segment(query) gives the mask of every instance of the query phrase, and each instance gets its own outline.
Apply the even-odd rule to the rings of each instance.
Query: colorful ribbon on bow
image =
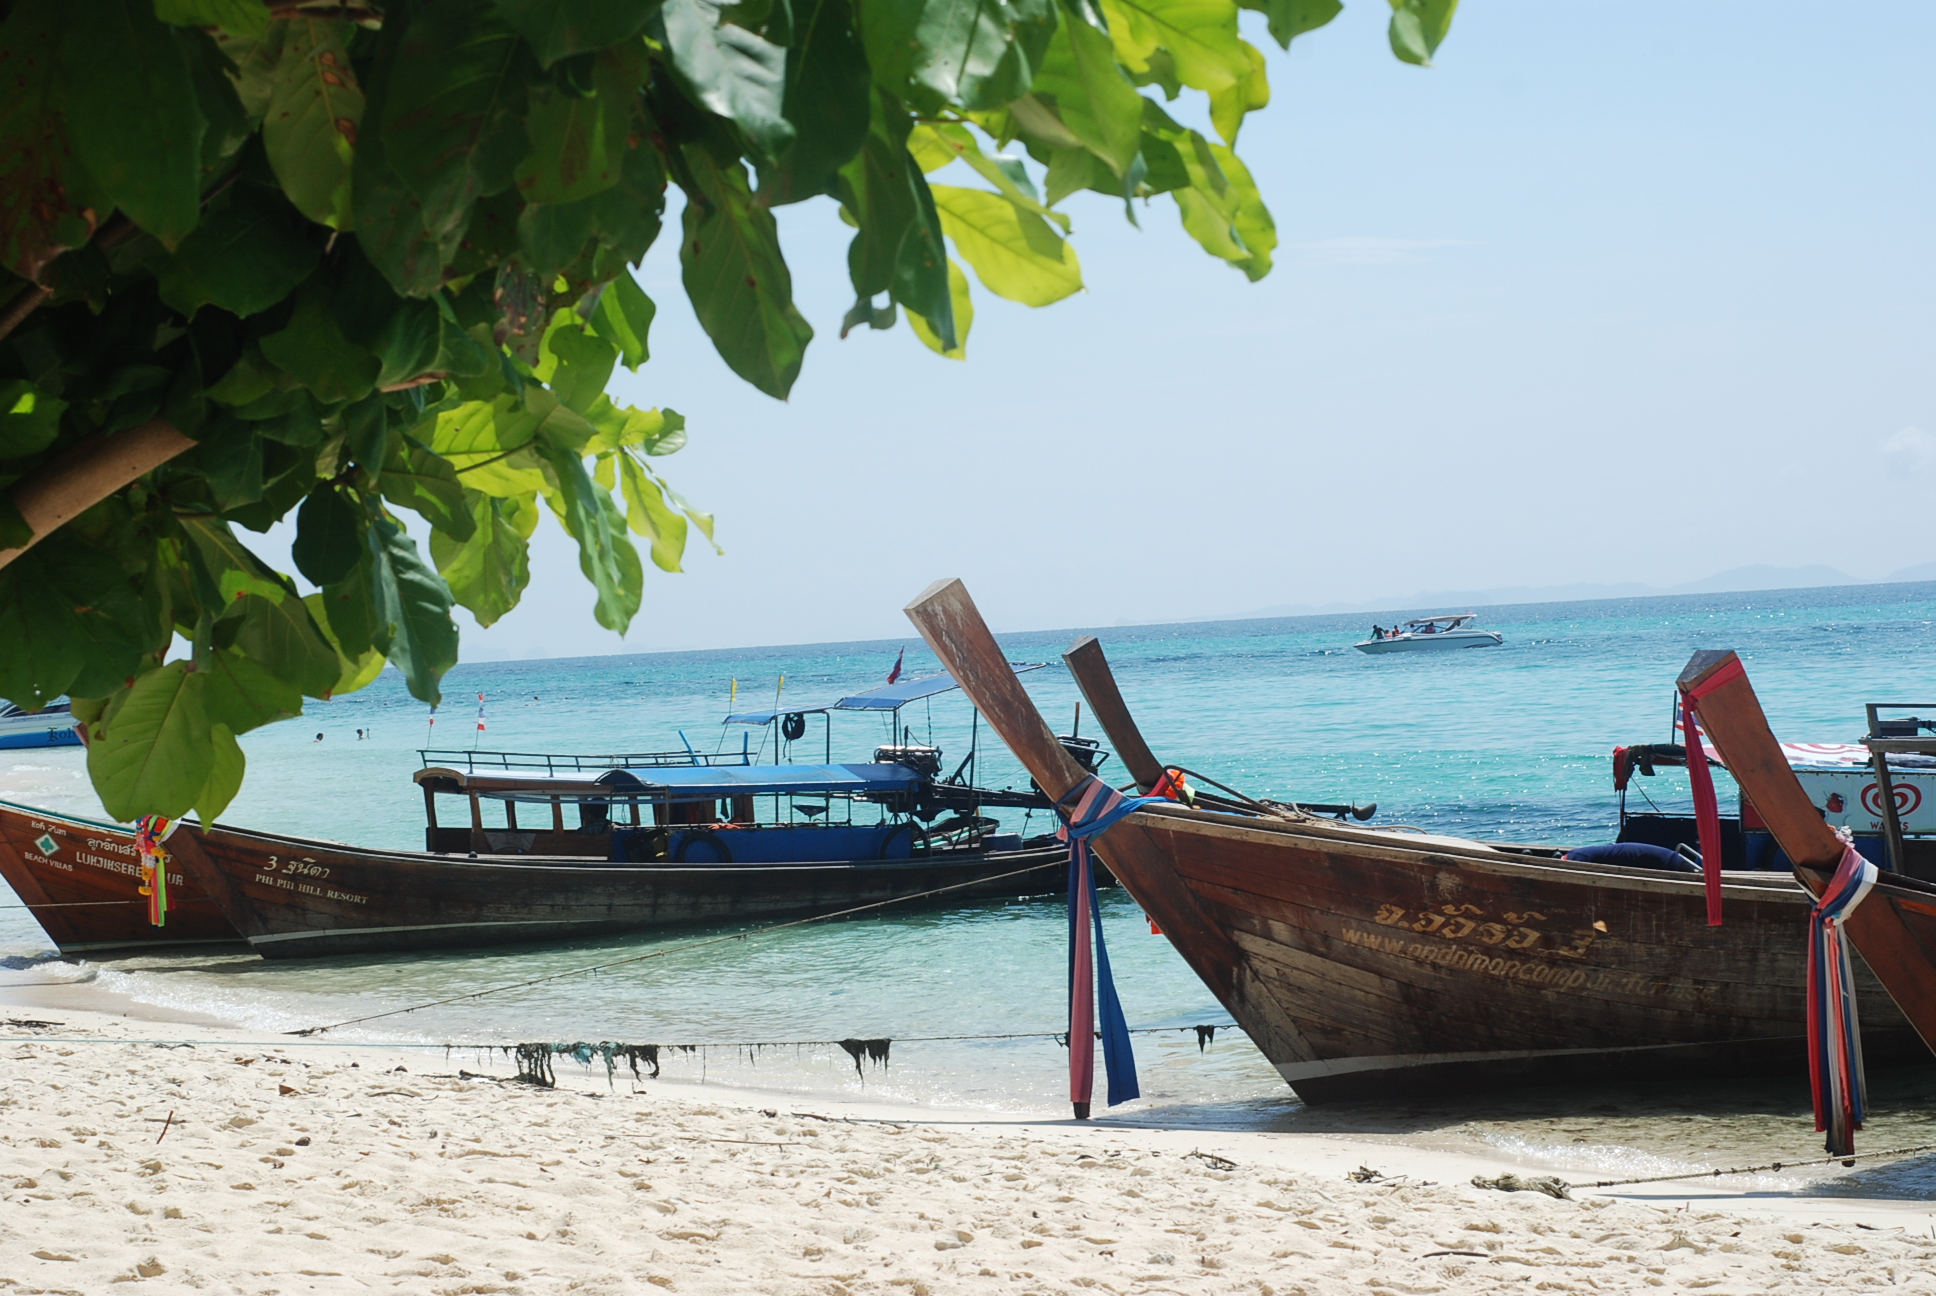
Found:
[[[1807,977],[1808,1042],[1817,1132],[1826,1132],[1825,1150],[1832,1156],[1850,1156],[1854,1149],[1853,1134],[1863,1126],[1866,1092],[1856,994],[1846,935],[1842,927],[1850,913],[1861,904],[1878,877],[1880,871],[1848,844],[1835,874],[1811,909]]]
[[[1708,926],[1722,926],[1722,882],[1723,852],[1717,800],[1696,714],[1699,700],[1721,687],[1738,679],[1745,679],[1745,670],[1737,658],[1715,672],[1697,686],[1682,690],[1682,726],[1687,756],[1687,765],[1695,808],[1706,896]]]
[[[142,862],[142,884],[138,893],[148,897],[148,921],[155,927],[164,927],[169,906],[166,866],[169,857],[162,844],[173,833],[178,821],[154,815],[141,817],[136,823],[135,840]]]
[[[1140,1097],[1126,1019],[1116,991],[1105,946],[1089,840],[1137,809],[1152,803],[1172,804],[1162,797],[1126,798],[1091,774],[1061,800],[1075,803],[1072,811],[1057,810],[1065,819],[1057,834],[1070,845],[1068,914],[1070,935],[1069,988],[1070,1097],[1077,1120],[1088,1118],[1092,1099],[1098,999],[1107,1084],[1107,1105],[1113,1106]]]

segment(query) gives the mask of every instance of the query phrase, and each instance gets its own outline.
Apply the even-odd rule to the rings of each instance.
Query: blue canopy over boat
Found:
[[[597,780],[606,786],[697,798],[766,795],[892,792],[911,790],[924,782],[921,773],[906,766],[889,762],[851,764],[644,768],[611,771]]]
[[[860,711],[896,711],[912,702],[957,689],[958,683],[949,672],[944,671],[924,676],[905,679],[844,697],[832,703],[810,706],[785,706],[777,709],[745,712],[728,715],[722,723],[762,726],[783,715],[821,713],[833,710]],[[1010,662],[1017,675],[1043,668],[1047,663]]]

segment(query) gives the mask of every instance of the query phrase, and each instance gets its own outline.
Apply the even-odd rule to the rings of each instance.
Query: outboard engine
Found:
[[[936,746],[914,745],[890,745],[876,748],[872,759],[878,763],[898,763],[930,778],[939,774],[943,749]]]

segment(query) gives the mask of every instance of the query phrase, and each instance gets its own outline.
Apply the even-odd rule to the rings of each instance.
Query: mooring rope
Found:
[[[1683,1173],[1622,1180],[1572,1184],[1571,1187],[1593,1189],[1746,1174],[1782,1171],[1799,1167],[1832,1164],[1844,1164],[1859,1159],[1890,1158],[1936,1150],[1936,1142],[1894,1149],[1853,1153],[1843,1156],[1832,1156],[1796,1161],[1779,1161],[1759,1166]]]
[[[169,1047],[206,1045],[211,1047],[276,1049],[306,1047],[378,1048],[506,1051],[518,1045],[497,1042],[419,1041],[352,1041],[292,1040],[286,1037],[269,1040],[181,1039],[128,1038],[101,1036],[0,1035],[0,1045],[15,1043],[53,1043],[124,1044]],[[839,1039],[805,1039],[801,1040],[680,1043],[654,1045],[660,1049],[690,1051],[709,1049],[751,1050],[773,1048],[838,1047],[847,1041]],[[966,1042],[1000,1040],[1049,1039],[1066,1042],[1067,1031],[1037,1031],[895,1037],[878,1037],[897,1044],[928,1042]],[[1132,1034],[1195,1033],[1201,1051],[1221,1031],[1240,1030],[1233,1021],[1208,1025],[1200,1024],[1131,1028]],[[18,1026],[29,1023],[8,1021]]]
[[[543,984],[563,978],[656,959],[734,941],[746,940],[783,930],[862,913],[894,905],[978,887],[1043,870],[1064,868],[1064,861],[1059,859],[1004,873],[841,910],[775,924],[753,930],[679,944],[635,956],[577,967],[556,973],[342,1021],[288,1032],[296,1036],[307,1036],[345,1027]]]

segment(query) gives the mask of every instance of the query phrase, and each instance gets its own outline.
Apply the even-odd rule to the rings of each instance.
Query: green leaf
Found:
[[[203,828],[214,823],[239,792],[245,776],[246,759],[231,729],[223,723],[213,723],[209,729],[210,761],[210,775],[195,799],[194,810]]]
[[[327,289],[314,280],[302,290],[288,325],[282,331],[260,338],[259,347],[264,356],[311,391],[320,402],[331,403],[355,400],[371,392],[382,368],[380,360],[367,349],[354,345],[345,337],[325,296]]]
[[[884,0],[868,4],[861,32],[877,84],[928,114],[952,103],[968,109],[996,109],[1027,92],[1058,22],[1055,0]]]
[[[136,678],[104,724],[96,727],[87,748],[88,773],[109,817],[128,822],[147,813],[179,818],[194,806],[214,767],[209,721],[202,701],[208,678],[178,659]]]
[[[238,598],[248,595],[262,597],[275,604],[281,603],[288,593],[280,584],[239,568],[231,568],[220,572],[219,587],[222,604],[226,606]]]
[[[910,310],[908,316],[910,325],[924,344],[947,359],[966,360],[965,346],[973,317],[973,308],[967,276],[951,259],[949,265],[949,282],[952,299],[952,315],[957,343],[952,347],[945,345],[937,332],[925,318]]]
[[[205,604],[227,603],[222,620],[234,626],[233,645],[307,695],[322,697],[337,677],[335,656],[290,584],[241,543],[219,518],[183,516],[179,522],[191,545],[191,558],[209,587],[203,594]],[[231,569],[280,588],[288,597],[273,599],[247,593],[252,584],[224,578]]]
[[[615,45],[639,34],[658,7],[652,0],[492,0],[503,17],[523,35],[543,65],[549,67],[562,58]]]
[[[59,434],[61,417],[67,404],[23,378],[0,382],[0,462],[37,455],[54,441]]]
[[[470,205],[480,194],[493,191],[489,182],[507,157],[512,165],[526,150],[522,124],[528,56],[518,35],[494,12],[467,0],[433,0],[409,22],[387,89],[381,131],[389,162],[419,200],[422,227],[434,237],[462,226]]]
[[[526,126],[532,150],[515,173],[518,190],[529,203],[574,203],[617,185],[630,143],[633,114],[646,68],[643,46],[636,49],[606,50],[593,63],[593,94],[588,95],[547,87],[534,90]]]
[[[1402,61],[1419,66],[1431,66],[1431,57],[1447,35],[1459,0],[1389,0],[1393,13],[1389,28],[1389,41],[1394,54]]]
[[[796,137],[778,159],[772,177],[762,179],[761,196],[770,206],[799,201],[828,191],[838,171],[855,155],[869,131],[872,98],[866,54],[856,31],[852,0],[796,0],[793,15],[795,32],[786,54],[784,113]]]
[[[1085,22],[1064,21],[1049,46],[1041,71],[1034,78],[1033,93],[1052,100],[1058,116],[1067,129],[1119,177],[1127,173],[1140,148],[1142,125],[1142,97],[1116,61],[1115,48],[1108,34]]]
[[[205,124],[198,161],[204,179],[226,172],[229,159],[249,141],[258,124],[244,109],[230,75],[230,62],[208,31],[177,32],[177,40],[184,48],[199,113]]]
[[[595,616],[601,626],[622,634],[637,611],[642,597],[643,575],[637,555],[625,533],[625,523],[613,504],[608,492],[595,485],[575,451],[545,443],[539,450],[555,474],[560,489],[547,500],[569,533],[578,541],[581,571],[596,589]]]
[[[107,204],[74,152],[62,110],[58,62],[46,54],[61,43],[63,29],[75,20],[65,0],[17,0],[0,29],[0,140],[0,263],[24,278],[37,281],[48,261],[87,242]]]
[[[567,319],[566,326],[549,330],[543,342],[539,376],[562,402],[576,413],[585,414],[603,394],[618,356],[617,348],[605,339],[575,326],[575,317],[569,312],[561,312]]]
[[[111,203],[171,249],[194,227],[199,213],[201,141],[206,124],[198,108],[188,62],[174,32],[155,18],[152,0],[68,0],[70,15],[59,44],[60,95],[75,154]]]
[[[813,331],[792,303],[790,274],[783,259],[773,214],[757,204],[737,163],[720,169],[700,149],[688,149],[686,154],[698,191],[688,193],[681,253],[683,283],[698,317],[722,358],[739,376],[767,394],[784,400],[796,377]]]
[[[352,168],[352,193],[357,242],[368,261],[379,269],[399,295],[428,297],[441,285],[443,260],[440,244],[425,227],[422,203],[391,162],[383,131],[375,127],[386,119],[389,106],[389,88],[398,78],[396,70],[401,58],[404,23],[389,22],[378,38],[376,54],[366,82],[365,128],[359,132]]]
[[[469,610],[480,626],[489,627],[516,606],[529,580],[528,541],[537,524],[538,512],[533,502],[513,498],[504,500],[472,491],[471,507],[476,529],[469,539],[460,543],[441,532],[433,532],[430,541],[431,555],[457,603]]]
[[[769,159],[778,157],[796,135],[784,112],[787,51],[751,31],[726,21],[714,0],[667,0],[660,15],[675,67],[691,86],[694,97],[709,110],[735,123],[747,139]]]
[[[519,398],[507,394],[492,401],[471,401],[438,415],[430,447],[453,464],[463,485],[500,497],[529,496],[550,486],[532,450],[541,420],[529,412]]]
[[[35,534],[34,528],[27,521],[9,494],[0,491],[0,551],[23,548],[31,544]]]
[[[322,589],[317,605],[311,606],[312,614],[324,636],[336,648],[340,664],[346,660],[361,661],[367,654],[378,651],[373,647],[377,627],[375,602],[372,592],[374,581],[374,565],[367,548],[357,568],[344,580]],[[314,616],[318,605],[324,615]]]
[[[1154,104],[1146,105],[1146,120],[1150,126],[1144,149],[1153,182],[1160,169],[1180,173],[1161,184],[1176,199],[1186,230],[1209,252],[1242,269],[1253,282],[1268,274],[1277,239],[1273,222],[1246,167],[1232,150],[1204,139],[1199,133],[1179,126]]]
[[[262,126],[263,141],[270,164],[291,202],[309,218],[334,229],[349,227],[354,146],[366,105],[347,53],[348,42],[355,29],[350,22],[297,17],[289,21]]]
[[[56,532],[6,570],[39,579],[41,611],[62,622],[76,672],[69,687],[87,696],[106,694],[137,673],[166,649],[169,636],[154,607],[130,578],[122,554],[88,543],[71,527]],[[7,619],[9,635],[16,623]]]
[[[1075,250],[1039,217],[998,194],[949,186],[934,186],[933,195],[945,232],[985,286],[996,295],[1031,306],[1043,306],[1068,296],[1083,287]]]
[[[243,318],[258,313],[286,298],[314,270],[320,255],[279,197],[252,184],[238,184],[213,199],[201,222],[173,252],[152,263],[163,302],[190,318],[203,304],[212,304]]]
[[[724,554],[714,539],[715,520],[711,513],[699,510],[661,478],[658,484],[664,489],[667,499],[679,509],[704,536],[717,554]]]
[[[994,183],[1002,196],[1019,206],[1059,225],[1066,234],[1071,225],[1066,214],[1052,211],[1041,203],[1033,183],[1020,159],[1010,156],[998,155],[992,158],[983,153],[972,132],[959,123],[941,123],[936,125],[917,127],[910,139],[910,152],[945,150]],[[1140,139],[1140,99],[1138,95],[1138,130]]]
[[[354,692],[372,682],[380,675],[387,660],[372,647],[366,647],[355,659],[345,655],[334,629],[328,620],[326,595],[320,591],[309,595],[303,600],[319,629],[337,651],[341,673],[338,682],[328,695],[332,698]]]
[[[195,28],[218,27],[237,36],[259,36],[269,25],[272,16],[263,0],[154,0],[153,7],[159,20],[168,24]]]
[[[300,714],[304,706],[299,689],[270,671],[264,664],[231,649],[215,649],[209,654],[203,703],[211,723],[224,725],[235,735]]]
[[[1242,47],[1251,65],[1250,71],[1229,87],[1210,93],[1212,123],[1226,144],[1234,145],[1243,120],[1247,113],[1264,108],[1269,102],[1269,90],[1265,60],[1262,52],[1243,42]]]
[[[344,580],[355,569],[364,551],[367,522],[362,511],[348,499],[341,488],[324,482],[317,486],[304,501],[297,515],[297,533],[291,552],[297,568],[312,584],[322,587]]]
[[[224,512],[262,499],[264,483],[264,448],[258,425],[230,415],[221,415],[209,421],[199,432],[199,448],[195,457],[216,507]]]
[[[475,526],[463,489],[451,464],[408,434],[393,435],[380,482],[382,496],[391,503],[417,512],[436,529],[462,542],[470,537]]]
[[[29,563],[37,549],[0,571],[0,620],[7,628],[4,644],[0,646],[0,696],[28,709],[41,709],[68,691],[82,670],[87,645],[70,602],[48,579],[37,563]]]
[[[375,615],[373,645],[400,668],[412,695],[434,706],[441,702],[439,679],[458,659],[458,630],[450,617],[451,593],[439,577],[423,565],[415,543],[398,523],[379,516],[373,521],[367,536],[371,563],[369,588]]]
[[[235,66],[234,87],[245,114],[251,121],[259,124],[266,111],[274,87],[283,41],[289,25],[286,20],[270,22],[260,33],[246,36],[224,30],[216,34],[217,46]]]
[[[662,571],[680,572],[688,531],[686,519],[667,505],[660,485],[629,455],[619,455],[618,460],[621,489],[627,505],[627,521],[630,529],[650,541],[652,560]]]
[[[580,451],[585,456],[603,455],[619,448],[635,448],[650,456],[661,456],[674,453],[686,445],[685,418],[675,410],[642,410],[635,408],[614,406],[607,397],[594,404],[587,414],[587,419],[596,429],[596,434]]]
[[[1239,0],[1241,7],[1267,14],[1270,35],[1287,51],[1294,37],[1327,25],[1342,9],[1341,0]]]
[[[1181,84],[1211,93],[1230,88],[1252,71],[1252,64],[1238,35],[1236,0],[1100,0],[1119,60],[1134,72],[1148,69],[1157,50],[1167,50]]]
[[[656,305],[629,274],[623,274],[607,285],[592,320],[594,330],[618,349],[619,357],[628,369],[635,371],[649,359],[648,339],[650,327],[656,312]]]
[[[909,149],[910,127],[905,110],[877,91],[872,125],[859,155],[840,172],[840,195],[844,206],[860,228],[848,252],[849,276],[861,301],[869,303],[878,292],[891,292],[894,301],[923,317],[949,348],[957,344],[947,273],[947,259],[940,220],[927,182]]]
[[[390,441],[388,407],[380,394],[373,393],[343,409],[337,422],[343,437],[343,456],[364,471],[370,481],[379,479],[387,460]]]

